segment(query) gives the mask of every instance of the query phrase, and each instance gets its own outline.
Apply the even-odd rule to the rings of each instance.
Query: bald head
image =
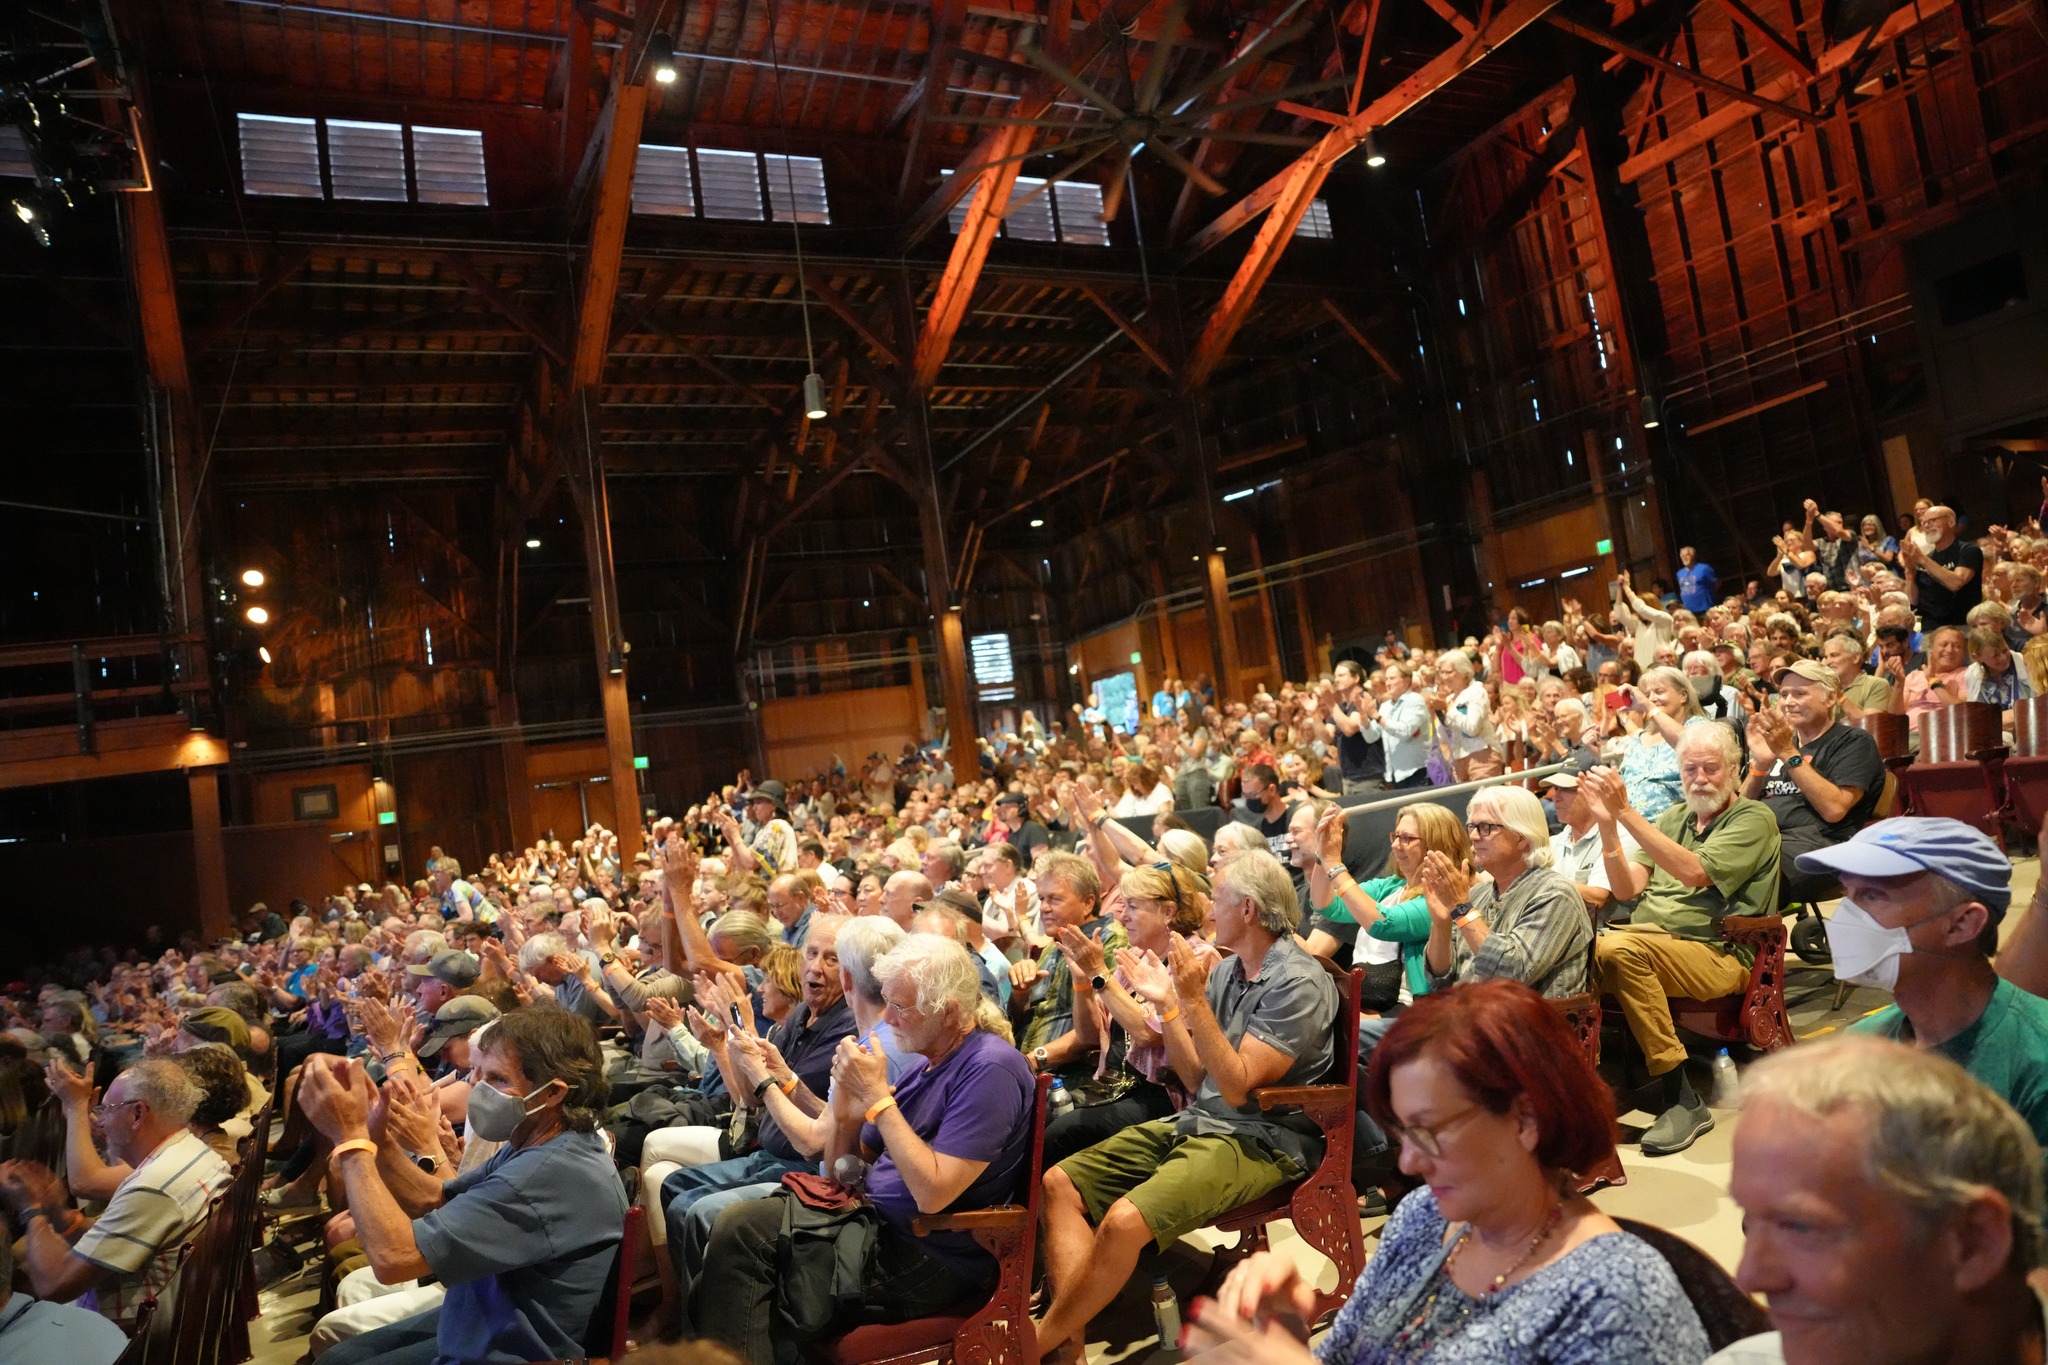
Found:
[[[915,911],[916,904],[931,899],[934,891],[930,880],[920,872],[905,870],[894,873],[885,884],[882,905],[883,914],[908,930]]]

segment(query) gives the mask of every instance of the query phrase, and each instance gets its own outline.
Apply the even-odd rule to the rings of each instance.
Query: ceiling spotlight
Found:
[[[529,549],[536,549],[540,548],[542,543],[540,539],[536,537],[530,537],[525,542],[525,547]]]
[[[1641,405],[1642,424],[1645,430],[1655,429],[1661,426],[1662,420],[1661,403],[1654,393],[1645,392],[1642,396]]]
[[[653,79],[660,85],[672,85],[677,79],[678,73],[676,68],[674,46],[670,35],[658,32],[650,39],[647,51],[648,61]]]
[[[812,421],[824,420],[828,414],[824,399],[823,379],[815,371],[805,376],[802,386],[802,393],[805,416]]]
[[[1031,528],[1036,529],[1044,527],[1045,523],[1044,519],[1040,518],[1033,518],[1029,524]]]
[[[259,646],[258,655],[262,662],[266,665],[272,664],[272,657],[271,653],[266,646]]]
[[[37,217],[33,206],[21,199],[15,199],[12,206],[17,218],[24,223],[33,223]]]
[[[1226,546],[1222,544],[1216,544],[1214,547],[1214,552],[1220,555],[1226,552]]]
[[[1365,165],[1376,169],[1385,166],[1387,158],[1377,141],[1375,131],[1368,131],[1364,141]]]
[[[264,585],[266,578],[263,572],[256,568],[250,568],[243,571],[240,577],[241,582],[248,587],[256,588]]]
[[[252,605],[246,609],[245,616],[248,621],[259,626],[267,623],[269,616],[267,609],[258,605]]]

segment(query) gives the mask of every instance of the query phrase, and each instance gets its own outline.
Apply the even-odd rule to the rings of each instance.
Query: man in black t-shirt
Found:
[[[1776,674],[1780,707],[1761,711],[1749,721],[1750,766],[1743,796],[1764,801],[1777,820],[1781,838],[1781,898],[1789,904],[1823,894],[1834,884],[1831,875],[1796,870],[1796,855],[1845,842],[1869,821],[1882,792],[1886,771],[1872,735],[1838,720],[1839,682],[1832,669],[1814,660],[1800,660]]]
[[[1010,791],[998,797],[995,806],[995,824],[991,831],[991,841],[1003,841],[1016,848],[1023,858],[1027,869],[1033,864],[1039,852],[1050,845],[1050,835],[1043,826],[1029,818],[1027,799],[1022,792]]]
[[[1385,773],[1384,746],[1374,725],[1377,701],[1365,687],[1363,666],[1352,660],[1339,660],[1333,667],[1334,686],[1325,685],[1318,694],[1319,711],[1334,731],[1342,793],[1347,796],[1383,788]]]
[[[1288,832],[1293,807],[1284,800],[1277,773],[1269,764],[1255,763],[1246,767],[1241,774],[1243,806],[1232,814],[1237,821],[1254,825],[1267,840],[1270,849],[1284,864],[1289,861],[1292,845]]]
[[[1976,545],[1956,539],[1956,515],[1949,507],[1931,505],[1920,517],[1920,531],[1932,547],[1923,551],[1916,539],[1908,535],[1900,544],[1900,566],[1906,577],[1909,599],[1917,610],[1924,636],[1943,626],[1967,627],[1967,613],[1982,601],[1983,553]]]

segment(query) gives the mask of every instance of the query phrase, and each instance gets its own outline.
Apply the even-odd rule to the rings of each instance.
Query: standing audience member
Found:
[[[1781,867],[1781,900],[1788,903],[1815,899],[1831,891],[1831,879],[1810,873],[1794,861],[1800,853],[1835,845],[1850,837],[1868,821],[1884,788],[1885,770],[1874,739],[1867,731],[1847,725],[1837,718],[1838,686],[1836,673],[1818,661],[1802,659],[1777,672],[1779,707],[1761,709],[1748,721],[1749,768],[1743,796],[1764,802],[1777,822],[1781,840],[1781,863],[1793,863],[1793,871]]]

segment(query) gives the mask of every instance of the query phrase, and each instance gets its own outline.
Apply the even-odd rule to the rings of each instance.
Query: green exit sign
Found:
[[[378,815],[378,823],[381,825],[395,825],[397,822],[397,816],[395,811],[381,811]]]
[[[1130,662],[1133,664],[1140,664],[1142,660],[1141,652],[1135,651],[1130,654]]]
[[[1603,539],[1596,541],[1596,553],[1602,555],[1607,555],[1612,552],[1613,544],[1612,539]]]
[[[647,756],[634,756],[633,765],[636,770],[645,770],[649,768],[649,760]]]

